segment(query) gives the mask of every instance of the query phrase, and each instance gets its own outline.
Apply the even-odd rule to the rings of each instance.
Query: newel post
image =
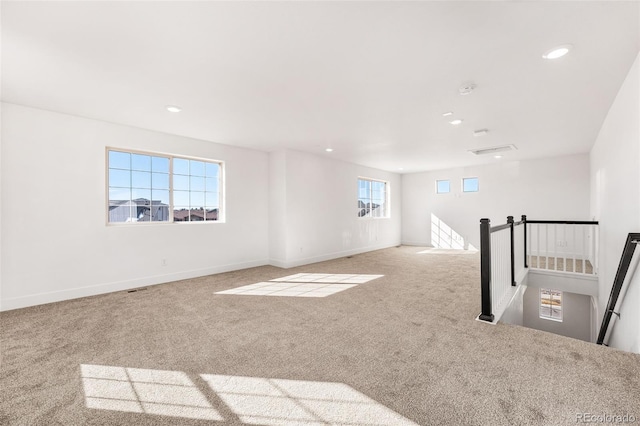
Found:
[[[527,247],[527,216],[522,214],[521,218],[524,228],[524,268],[528,268]]]
[[[515,251],[514,246],[515,248],[514,241],[514,216],[507,216],[507,222],[510,226],[510,259],[511,281],[511,285],[516,287],[515,272]]]
[[[480,320],[491,322],[495,319],[492,313],[491,294],[491,244],[490,221],[487,217],[480,220],[480,240],[481,262],[481,297],[482,311],[479,317]]]

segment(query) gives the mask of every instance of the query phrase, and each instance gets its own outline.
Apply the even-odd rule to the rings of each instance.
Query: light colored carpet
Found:
[[[398,247],[287,270],[267,266],[150,287],[135,293],[121,292],[1,313],[0,425],[83,425],[326,424],[391,425],[416,423],[422,425],[548,425],[575,424],[577,413],[633,415],[640,419],[640,356],[536,330],[501,324],[491,326],[474,320],[480,310],[479,256],[418,255],[425,248]],[[383,274],[380,278],[323,298],[279,297],[215,294],[220,291],[298,273]],[[345,413],[343,421],[334,417]]]

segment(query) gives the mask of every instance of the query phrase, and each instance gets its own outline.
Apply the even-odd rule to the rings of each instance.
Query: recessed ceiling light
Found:
[[[572,46],[571,44],[567,44],[559,46],[558,46],[548,51],[544,54],[541,56],[545,59],[556,59],[560,58],[564,56],[571,50]]]
[[[502,155],[495,155],[494,158],[499,159],[503,158],[502,157]]]
[[[449,123],[453,125],[458,125],[462,123],[464,121],[461,119],[455,119],[449,122]]]
[[[488,133],[488,129],[481,129],[473,132],[473,135],[476,137],[478,137],[486,135]]]
[[[401,167],[397,169],[401,171],[403,170],[405,170]]]
[[[325,151],[328,152],[333,152],[333,149],[331,148],[326,148]]]
[[[167,111],[174,113],[180,112],[182,109],[181,107],[174,105],[167,105],[166,107]]]
[[[445,117],[453,115],[453,112],[449,111],[442,114]]]

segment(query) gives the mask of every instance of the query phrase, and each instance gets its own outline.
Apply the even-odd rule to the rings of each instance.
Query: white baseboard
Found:
[[[410,246],[427,247],[431,247],[431,242],[417,241],[402,241],[401,244],[403,245]]]
[[[285,266],[288,264],[287,263],[285,260],[277,259],[269,259],[269,265],[281,268],[285,268],[285,269],[289,266]]]
[[[359,254],[377,250],[399,246],[400,242],[389,244],[384,244],[376,246],[372,246],[337,252],[321,255],[287,261],[276,259],[270,259],[269,264],[278,267],[287,269],[289,268],[311,264],[335,259]]]
[[[57,302],[125,290],[193,278],[254,267],[263,266],[270,263],[266,260],[255,261],[224,265],[215,266],[215,267],[173,273],[107,283],[103,283],[89,286],[75,288],[4,299],[0,300],[0,311],[6,311],[50,303]]]

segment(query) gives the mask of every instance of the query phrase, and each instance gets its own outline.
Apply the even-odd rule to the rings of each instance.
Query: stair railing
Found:
[[[509,296],[514,294],[512,288],[518,284],[516,280],[527,268],[544,269],[565,273],[597,274],[597,255],[598,221],[568,221],[530,220],[523,214],[520,221],[515,222],[512,216],[507,216],[507,224],[492,226],[488,218],[480,219],[481,295],[481,313],[478,318],[484,321],[493,322],[495,318],[494,312],[500,312],[510,300]],[[540,262],[544,256],[544,268]]]
[[[484,218],[480,220],[481,282],[481,304],[482,310],[478,319],[492,323],[495,317],[493,311],[508,302],[508,297],[511,293],[511,288],[517,285],[516,278],[526,267],[526,216],[522,215],[521,221],[515,222],[513,216],[508,216],[506,225],[490,226],[490,219]]]
[[[527,222],[527,231],[528,235],[527,252],[529,256],[528,265],[531,269],[549,270],[558,272],[588,275],[598,275],[598,221],[592,221],[528,220]]]
[[[613,313],[620,317],[620,312],[615,312],[615,308],[628,271],[636,247],[640,242],[640,233],[629,233],[626,240],[621,257],[609,298],[597,340],[597,344],[603,345],[611,320]]]

